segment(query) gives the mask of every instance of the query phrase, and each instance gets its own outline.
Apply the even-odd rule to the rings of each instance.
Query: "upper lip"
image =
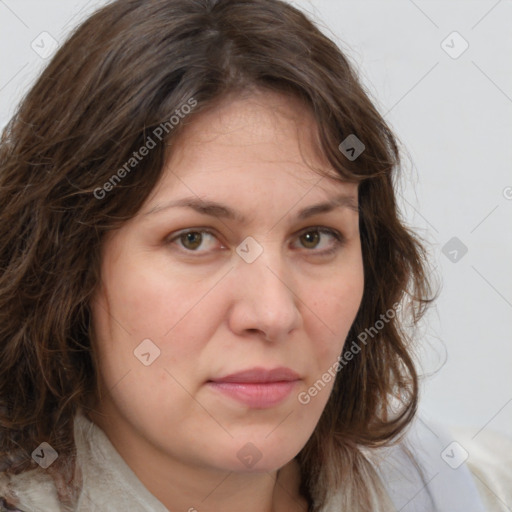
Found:
[[[300,376],[297,373],[289,368],[283,367],[279,367],[272,369],[268,369],[261,367],[255,367],[250,369],[245,370],[231,374],[218,378],[210,379],[214,382],[245,382],[262,383],[299,380]]]

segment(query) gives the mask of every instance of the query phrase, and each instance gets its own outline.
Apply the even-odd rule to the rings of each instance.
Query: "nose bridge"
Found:
[[[239,257],[234,270],[238,290],[235,308],[237,312],[235,322],[239,330],[242,326],[238,321],[242,322],[243,329],[247,329],[263,331],[268,339],[276,339],[287,334],[291,330],[297,327],[299,319],[299,313],[297,307],[297,298],[293,290],[292,277],[280,247],[276,244],[259,242],[249,237],[236,249]]]

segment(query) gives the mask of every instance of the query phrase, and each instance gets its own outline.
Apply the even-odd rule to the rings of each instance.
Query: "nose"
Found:
[[[250,264],[241,259],[236,262],[235,267],[231,273],[231,289],[232,303],[229,316],[229,323],[231,330],[239,336],[247,336],[247,333],[257,333],[269,341],[278,341],[286,339],[293,331],[301,326],[301,315],[298,306],[301,302],[297,295],[295,278],[289,266],[278,250],[272,252],[266,248],[261,255]]]

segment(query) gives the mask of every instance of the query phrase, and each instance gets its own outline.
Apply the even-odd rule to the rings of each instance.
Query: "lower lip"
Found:
[[[207,383],[213,388],[253,408],[268,408],[278,404],[288,397],[298,381],[284,381],[264,383],[251,383],[243,382],[239,383],[233,382],[211,382]]]

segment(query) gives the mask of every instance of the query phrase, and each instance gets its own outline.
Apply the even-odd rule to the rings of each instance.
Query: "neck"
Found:
[[[169,461],[169,457],[148,443],[134,445],[130,440],[122,437],[122,429],[116,430],[116,436],[110,436],[111,425],[103,421],[101,417],[90,417],[91,421],[97,424],[107,435],[118,452],[143,484],[167,509],[188,512],[236,512],[308,512],[308,500],[300,494],[300,470],[298,462],[294,459],[277,471],[243,472],[223,471],[215,468],[185,464],[178,460]]]

